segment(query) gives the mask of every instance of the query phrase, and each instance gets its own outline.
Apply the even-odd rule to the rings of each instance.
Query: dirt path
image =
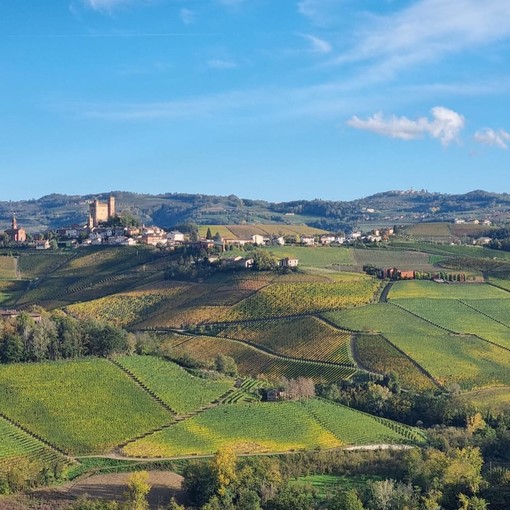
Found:
[[[116,473],[114,474],[93,475],[75,482],[70,482],[59,487],[37,491],[33,494],[46,500],[67,501],[71,502],[81,497],[89,497],[93,499],[102,499],[112,501],[122,501],[127,488],[127,480],[131,473]],[[166,506],[172,497],[182,501],[184,495],[181,488],[183,477],[171,471],[149,471],[149,482],[152,488],[148,498],[151,509]]]

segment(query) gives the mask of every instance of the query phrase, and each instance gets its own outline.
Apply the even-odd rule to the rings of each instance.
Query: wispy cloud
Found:
[[[475,141],[481,144],[485,145],[498,147],[505,150],[509,148],[510,137],[510,133],[502,129],[498,130],[494,130],[490,128],[484,128],[484,129],[477,131],[474,136]]]
[[[185,25],[189,25],[193,23],[195,19],[195,15],[194,11],[191,10],[186,8],[181,8],[179,12],[179,13],[181,20]]]
[[[83,3],[88,7],[94,10],[101,12],[111,12],[120,7],[123,7],[132,4],[148,3],[148,0],[83,0]]]
[[[231,60],[219,59],[212,59],[207,62],[207,66],[212,69],[224,70],[229,69],[233,69],[237,67],[237,63]]]
[[[357,30],[355,43],[351,50],[337,57],[334,62],[338,64],[350,62],[366,62],[379,63],[382,69],[389,66],[395,72],[400,69],[423,61],[433,61],[445,55],[495,42],[510,36],[510,2],[502,0],[435,0],[418,0],[407,8],[386,16],[373,16],[367,19],[365,25]],[[310,11],[316,2],[312,0],[302,0],[301,11]]]
[[[300,36],[309,41],[311,49],[310,50],[311,52],[321,54],[329,54],[332,50],[332,46],[329,42],[312,35],[304,34]]]
[[[459,135],[465,124],[465,120],[463,116],[456,112],[447,108],[437,106],[431,110],[433,120],[423,117],[413,120],[406,117],[398,117],[393,115],[386,119],[382,113],[377,113],[365,120],[355,116],[348,120],[347,124],[351,127],[358,129],[370,131],[383,136],[405,140],[413,140],[428,135],[435,139],[438,139],[445,147],[454,141],[459,141]]]

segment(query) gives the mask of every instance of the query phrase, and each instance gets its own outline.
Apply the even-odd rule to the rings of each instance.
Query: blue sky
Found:
[[[509,192],[510,103],[510,1],[502,0],[173,0],[3,0],[0,4],[0,200],[32,199],[51,193],[83,194],[114,190],[157,193],[174,192],[221,194],[278,201],[305,198],[347,200],[386,190],[416,188],[451,193],[480,189]]]

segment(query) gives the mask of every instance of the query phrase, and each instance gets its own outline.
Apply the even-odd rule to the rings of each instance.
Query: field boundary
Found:
[[[470,308],[493,321],[500,324],[510,330],[510,326],[507,324],[476,308],[475,306],[471,305],[464,301],[459,299],[458,302]]]

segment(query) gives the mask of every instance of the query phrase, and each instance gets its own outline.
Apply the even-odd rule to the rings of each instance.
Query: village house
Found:
[[[35,249],[38,250],[45,250],[50,249],[51,246],[49,240],[48,240],[42,239],[44,240],[36,240],[35,243]]]
[[[315,238],[310,236],[302,236],[300,240],[301,244],[305,245],[306,246],[311,246],[315,245]]]
[[[172,230],[174,231],[170,231],[167,235],[167,238],[169,243],[174,244],[183,243],[185,239],[184,234],[177,230]]]
[[[296,259],[287,257],[282,259],[279,262],[280,267],[285,268],[293,268],[298,266],[299,260],[300,259]]]
[[[252,243],[256,245],[264,245],[266,241],[264,237],[263,236],[258,234],[254,234],[252,237]]]

